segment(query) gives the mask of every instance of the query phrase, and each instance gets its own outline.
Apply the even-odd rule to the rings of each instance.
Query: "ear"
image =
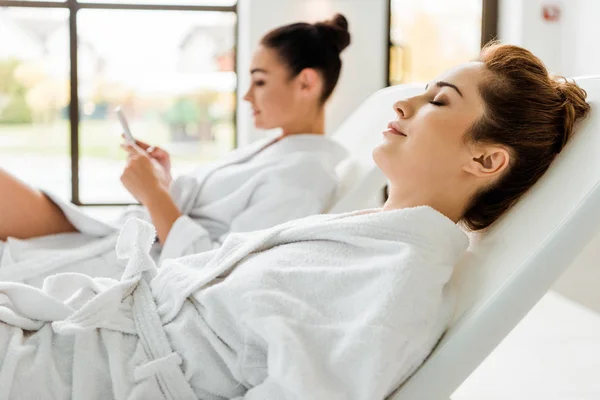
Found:
[[[298,74],[297,79],[299,83],[301,91],[305,94],[311,95],[316,93],[320,93],[321,85],[321,78],[319,73],[315,69],[311,68],[305,68]]]
[[[472,150],[471,158],[463,168],[463,170],[479,178],[497,178],[508,168],[510,161],[510,153],[504,147],[496,146],[485,146]]]

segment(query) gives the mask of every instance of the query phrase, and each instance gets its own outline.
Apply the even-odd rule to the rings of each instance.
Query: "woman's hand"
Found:
[[[166,169],[157,160],[153,158],[144,150],[140,147],[127,145],[122,146],[128,151],[129,155],[127,164],[121,176],[121,181],[128,191],[141,203],[145,205],[152,201],[152,198],[167,192],[171,179],[170,175]]]
[[[175,221],[182,215],[169,193],[168,189],[172,179],[170,172],[171,163],[169,153],[157,147],[153,147],[141,141],[137,141],[135,146],[124,144],[120,146],[129,153],[127,164],[121,178],[122,183],[135,198],[148,209],[160,242],[164,244]]]
[[[136,146],[143,150],[163,168],[165,176],[169,179],[169,184],[172,179],[171,172],[171,162],[169,153],[165,150],[159,147],[152,146],[142,141],[136,140]],[[132,150],[136,147],[126,144],[122,144],[121,147],[129,153],[129,157],[137,153]]]

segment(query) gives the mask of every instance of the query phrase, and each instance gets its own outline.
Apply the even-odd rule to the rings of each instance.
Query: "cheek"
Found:
[[[257,98],[257,104],[266,112],[270,114],[279,114],[286,109],[288,99],[285,95],[285,92],[277,88],[265,88],[260,94]]]
[[[460,175],[462,170],[461,166],[464,154],[462,150],[463,146],[460,135],[455,136],[453,132],[447,130],[437,132],[440,134],[426,136],[416,143],[410,154],[410,168],[417,180],[431,182],[432,184],[444,186],[449,182],[454,182],[456,177]]]
[[[411,182],[418,184],[426,181],[431,182],[442,182],[448,179],[460,170],[461,146],[450,137],[443,135],[434,135],[427,132],[417,132],[412,131],[415,136],[402,139],[393,138],[385,140],[373,150],[373,158],[376,164],[388,178],[391,182],[403,182],[407,184]]]
[[[415,126],[415,135],[408,141],[411,152],[415,153],[419,158],[433,161],[438,160],[446,162],[457,158],[463,145],[463,138],[468,126],[460,114],[441,115],[441,113],[433,113],[422,119],[421,124]]]
[[[426,181],[438,185],[453,180],[457,174],[461,174],[463,158],[469,154],[465,152],[464,135],[470,125],[469,121],[459,115],[448,117],[432,113],[422,115],[412,123],[408,138],[401,139],[393,137],[384,137],[383,141],[373,152],[373,159],[378,166],[392,182],[412,183],[418,185]]]
[[[284,91],[280,90],[266,93],[262,100],[261,108],[264,112],[264,117],[269,119],[271,123],[279,126],[295,116],[295,108],[293,103],[290,98],[289,94]]]

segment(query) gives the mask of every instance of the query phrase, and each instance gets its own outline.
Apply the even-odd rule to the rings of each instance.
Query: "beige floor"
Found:
[[[600,236],[593,240],[565,274],[559,280],[554,287],[532,310],[452,396],[454,400],[600,400]]]
[[[600,400],[600,315],[555,292],[549,292],[500,345],[452,396],[453,400]]]

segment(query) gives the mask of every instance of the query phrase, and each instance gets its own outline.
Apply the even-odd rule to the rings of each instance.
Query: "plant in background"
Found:
[[[26,101],[27,89],[24,85],[15,78],[15,72],[20,65],[20,61],[15,59],[0,60],[0,124],[24,124],[32,122],[32,113]]]
[[[184,97],[175,100],[175,101],[171,107],[167,112],[165,116],[165,120],[168,124],[172,142],[183,142],[196,140],[198,139],[189,133],[191,125],[197,122],[200,116],[200,109],[196,103],[191,99]]]
[[[197,141],[214,141],[213,126],[215,121],[211,113],[211,109],[218,97],[218,92],[205,91],[188,96],[177,98],[165,114],[164,118],[169,127],[172,142]]]

